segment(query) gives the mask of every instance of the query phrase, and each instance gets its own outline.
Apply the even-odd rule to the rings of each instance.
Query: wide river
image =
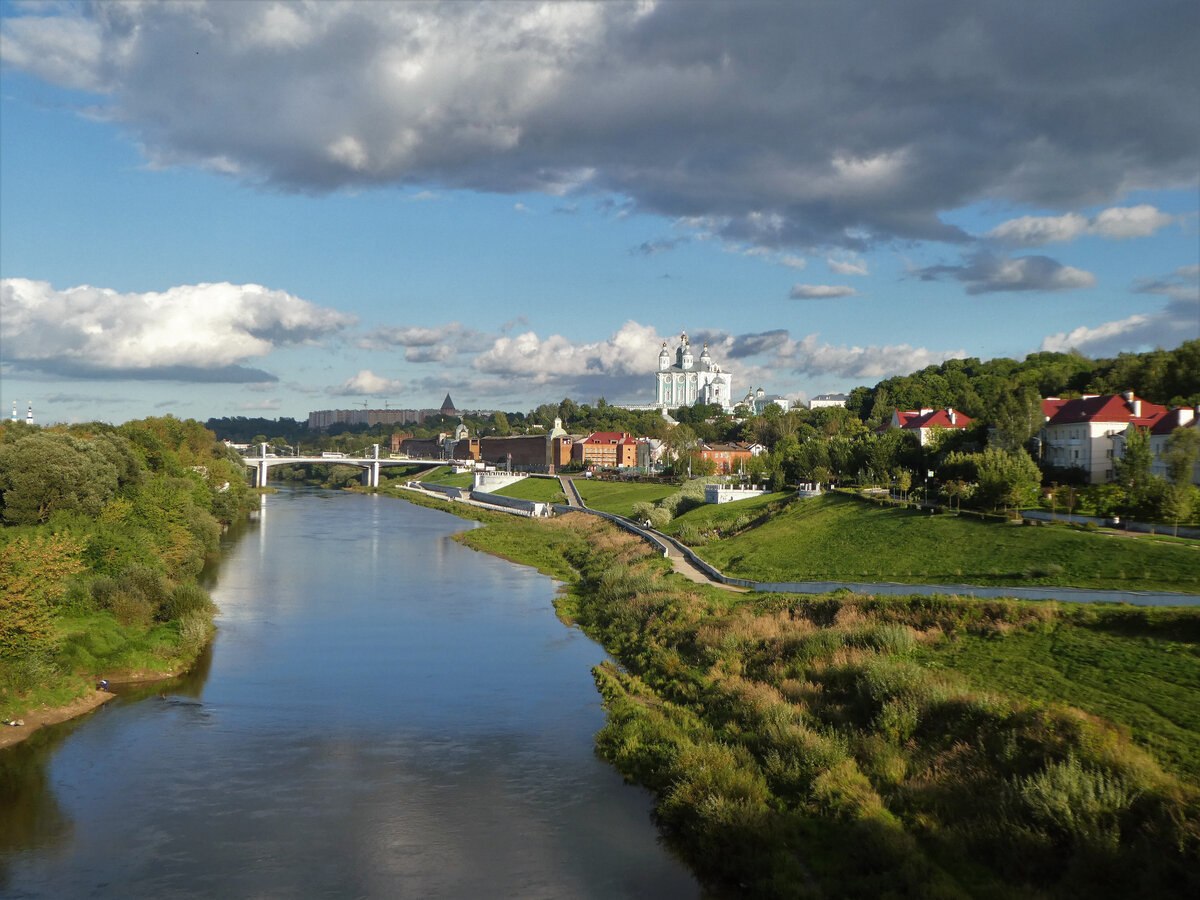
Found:
[[[603,724],[603,712],[589,669],[605,657],[602,649],[553,615],[554,582],[534,571],[459,546],[449,535],[471,525],[453,517],[388,497],[298,489],[265,496],[260,516],[227,544],[209,587],[221,610],[215,644],[191,676],[124,695],[83,719],[44,732],[0,754],[0,895],[7,897],[129,897],[694,898],[701,894],[692,876],[663,846],[650,819],[650,798],[593,755],[593,735]]]

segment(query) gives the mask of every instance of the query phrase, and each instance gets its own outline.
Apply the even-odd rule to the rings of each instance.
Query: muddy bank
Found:
[[[25,723],[17,726],[0,724],[0,749],[22,742],[40,728],[60,723],[84,714],[115,698],[116,694],[96,689],[66,705],[49,708],[43,707],[31,709],[16,717]]]

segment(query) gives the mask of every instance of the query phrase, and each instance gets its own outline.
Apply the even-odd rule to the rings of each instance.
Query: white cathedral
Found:
[[[698,361],[694,360],[687,333],[683,332],[675,354],[674,365],[665,341],[662,346],[656,378],[655,404],[664,409],[701,404],[717,404],[727,411],[732,410],[732,376],[713,362],[705,342]]]

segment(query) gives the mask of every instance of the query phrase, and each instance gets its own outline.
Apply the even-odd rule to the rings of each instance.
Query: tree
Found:
[[[493,414],[493,425],[496,431],[499,436],[508,436],[511,432],[511,428],[507,416],[503,411],[498,411]]]
[[[1200,430],[1194,427],[1183,426],[1174,429],[1168,438],[1164,458],[1167,470],[1167,474],[1171,481],[1177,484],[1191,484],[1194,466],[1200,456]]]
[[[98,516],[105,502],[115,494],[118,486],[118,469],[93,443],[64,434],[38,431],[14,443],[0,446],[0,515],[6,523],[28,525],[44,523],[56,512],[80,512],[89,516]]]
[[[1028,448],[1029,442],[1042,426],[1043,420],[1040,394],[1031,384],[1023,384],[1019,389],[1002,394],[992,417],[996,428],[996,443],[1002,449],[1011,451],[1021,448]]]
[[[1151,480],[1152,453],[1150,448],[1149,433],[1147,429],[1130,426],[1125,433],[1123,454],[1115,464],[1116,481],[1125,488],[1127,506],[1136,507],[1141,503]]]
[[[978,464],[980,497],[989,507],[1018,508],[1031,502],[1036,498],[1041,481],[1040,469],[1024,449],[1008,452],[996,447],[988,447],[980,457]]]
[[[695,433],[691,427],[685,424],[679,424],[671,429],[666,438],[667,447],[675,458],[681,460],[685,458],[691,450],[697,446],[699,442]]]

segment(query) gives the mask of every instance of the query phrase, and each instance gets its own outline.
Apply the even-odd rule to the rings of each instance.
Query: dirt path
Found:
[[[27,738],[40,728],[60,723],[84,714],[115,698],[115,694],[99,690],[95,690],[63,706],[51,708],[38,708],[30,710],[18,717],[24,724],[17,726],[0,724],[0,749],[19,743]]]

